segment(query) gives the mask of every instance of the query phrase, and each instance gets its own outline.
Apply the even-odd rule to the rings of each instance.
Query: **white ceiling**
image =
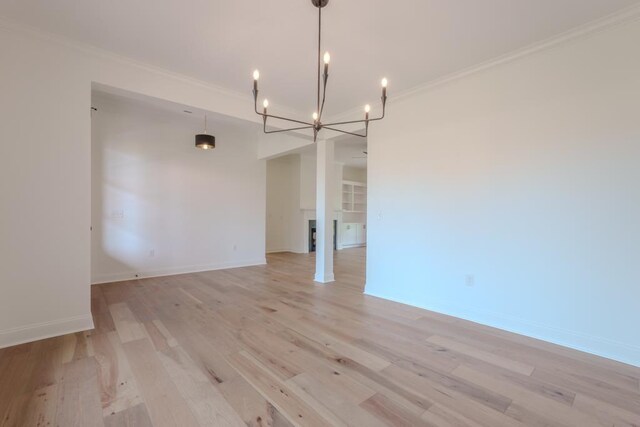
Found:
[[[306,0],[0,0],[0,16],[124,55],[170,70],[250,94],[252,70],[259,67],[261,73],[261,93],[277,104],[285,105],[311,113],[314,109],[317,10]],[[327,110],[327,114],[335,114],[379,99],[379,79],[386,75],[390,81],[390,95],[439,78],[554,36],[632,5],[639,5],[639,0],[332,0],[323,11],[325,48],[332,53]]]
[[[150,113],[161,113],[175,121],[190,124],[193,128],[193,133],[199,133],[204,130],[204,119],[206,114],[208,132],[215,135],[218,127],[240,131],[245,135],[253,131],[257,141],[262,132],[262,125],[241,119],[204,110],[193,107],[143,95],[137,94],[100,85],[94,85],[92,92],[91,106],[97,109],[97,115],[106,106],[117,107],[124,111],[130,108],[138,110],[145,110]]]
[[[367,156],[363,153],[367,151],[367,144],[366,140],[359,138],[353,139],[343,140],[336,143],[335,148],[335,161],[342,163],[346,166],[361,168],[367,168]]]
[[[364,153],[367,149],[367,140],[364,138],[349,136],[340,136],[333,138],[335,145],[334,160],[346,166],[361,168],[367,168],[367,157]],[[300,148],[290,153],[303,154],[310,156],[316,156],[317,148],[315,144],[311,144]]]

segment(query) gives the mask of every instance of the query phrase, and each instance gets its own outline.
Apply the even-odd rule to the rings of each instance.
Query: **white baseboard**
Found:
[[[308,249],[285,248],[282,248],[278,249],[270,249],[266,250],[267,255],[268,254],[275,253],[294,253],[299,254],[308,253]]]
[[[343,245],[340,247],[338,247],[338,250],[355,248],[364,247],[366,247],[366,243],[362,243],[364,244],[357,244]]]
[[[415,301],[405,301],[382,293],[368,292],[365,286],[365,294],[371,296],[388,300],[459,318],[499,329],[540,340],[635,366],[640,367],[640,346],[619,342],[603,337],[595,336],[562,328],[554,327],[499,313],[483,310],[460,307],[453,303],[445,301],[433,301],[428,305],[416,303]]]
[[[290,249],[286,248],[281,248],[283,249],[270,249],[266,250],[267,255],[268,254],[275,253],[292,252]]]
[[[87,314],[48,322],[37,323],[15,328],[0,331],[0,348],[8,347],[39,340],[67,334],[94,329],[93,320],[91,314]]]
[[[335,279],[334,274],[326,275],[320,275],[316,274],[314,278],[314,281],[320,283],[330,283],[335,281]]]
[[[93,285],[98,284],[132,280],[146,278],[168,276],[200,272],[253,266],[266,264],[266,258],[258,258],[260,259],[227,262],[205,265],[190,266],[170,268],[150,271],[135,272],[135,271],[96,276],[92,280]]]

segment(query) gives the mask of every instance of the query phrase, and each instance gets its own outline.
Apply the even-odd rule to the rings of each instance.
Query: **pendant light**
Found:
[[[205,113],[205,126],[204,133],[195,135],[195,146],[200,149],[207,150],[215,148],[215,136],[207,134],[207,116]]]

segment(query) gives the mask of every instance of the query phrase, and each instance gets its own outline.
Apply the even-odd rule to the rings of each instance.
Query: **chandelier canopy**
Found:
[[[323,129],[329,130],[360,137],[367,137],[369,122],[384,119],[387,96],[387,79],[383,78],[381,82],[382,88],[382,94],[381,98],[382,106],[382,113],[380,117],[373,118],[369,118],[370,108],[369,104],[364,107],[364,119],[358,120],[328,123],[322,123],[322,119],[325,102],[327,82],[329,76],[328,69],[329,71],[330,56],[329,52],[325,52],[323,57],[321,53],[322,39],[322,10],[329,2],[329,0],[311,0],[312,4],[318,8],[318,51],[317,98],[316,109],[312,116],[314,122],[309,122],[268,114],[268,109],[269,103],[266,98],[263,102],[263,109],[262,113],[258,111],[258,82],[260,75],[259,71],[255,70],[253,74],[254,81],[253,86],[254,105],[255,113],[263,117],[263,130],[265,134],[312,129],[313,131],[314,143],[317,139],[318,133]],[[287,129],[267,130],[267,119],[269,118],[295,123],[297,126]],[[363,133],[359,133],[351,132],[338,128],[339,126],[357,124],[359,123],[363,124],[365,129]]]

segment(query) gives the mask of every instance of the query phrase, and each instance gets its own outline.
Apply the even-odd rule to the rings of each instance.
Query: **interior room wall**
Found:
[[[367,182],[367,168],[361,168],[349,166],[343,166],[343,180],[355,181],[365,183]]]
[[[266,244],[267,252],[290,252],[301,253],[305,252],[303,235],[304,229],[302,212],[300,208],[300,155],[290,155],[267,161],[267,197],[266,207],[267,213],[266,236]]]
[[[267,252],[285,252],[304,253],[308,252],[308,221],[316,218],[316,156],[312,153],[286,155],[267,161],[267,221],[266,242]],[[335,196],[335,218],[338,222],[338,228],[343,221],[343,215],[339,210],[341,206],[341,189],[343,177],[343,164],[335,163],[333,176],[336,187]],[[363,179],[367,172],[359,168],[349,168],[353,178]],[[365,222],[365,215],[353,214],[347,215],[354,215],[351,222]],[[338,234],[338,247],[340,247],[340,238]]]
[[[100,84],[205,110],[253,120],[255,115],[247,105],[251,95],[243,96],[102,51],[0,20],[0,116],[2,120],[0,133],[0,284],[0,347],[91,328],[93,324],[90,311],[91,133],[90,110],[92,85]]]
[[[264,264],[264,238],[265,162],[256,158],[259,127],[238,120],[209,116],[208,131],[216,136],[216,149],[207,151],[194,148],[194,135],[203,131],[203,118],[200,114],[188,115],[179,111],[166,111],[140,102],[97,94],[92,101],[97,110],[92,117],[92,283],[99,283],[127,279],[259,264]]]
[[[640,296],[640,185],[640,55],[636,55],[640,23],[635,21],[568,42],[418,92],[390,104],[387,117],[371,130],[368,144],[369,191],[367,293],[509,330],[640,366],[640,329],[637,324]]]
[[[300,209],[307,210],[316,210],[316,159],[315,154],[305,154],[300,155]]]

